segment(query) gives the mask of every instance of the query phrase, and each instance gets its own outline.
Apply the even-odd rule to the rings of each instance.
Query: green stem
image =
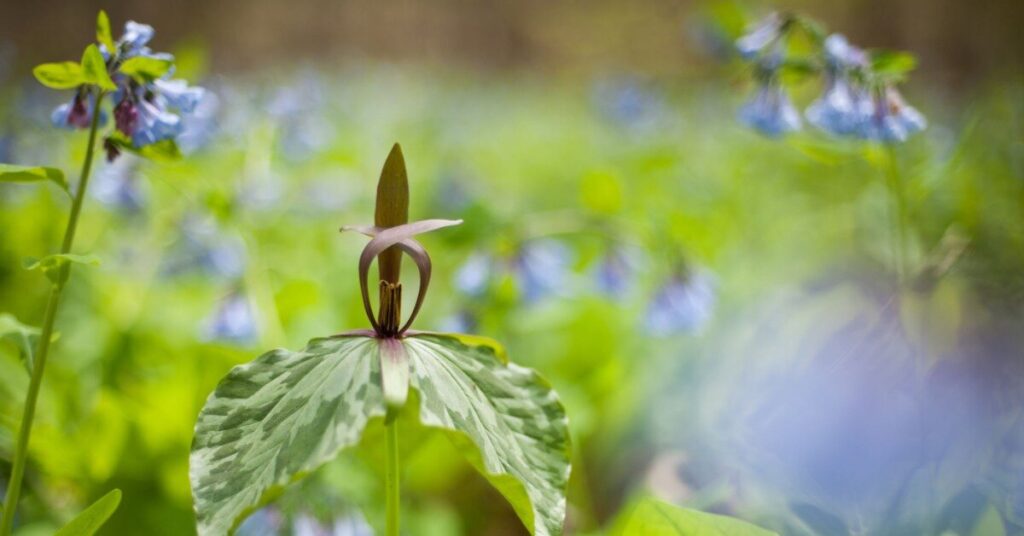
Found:
[[[907,206],[895,150],[892,145],[887,145],[887,168],[886,173],[887,183],[893,203],[894,259],[899,282],[902,286],[906,281],[908,274],[907,248],[908,244],[907,235]]]
[[[10,536],[13,529],[14,519],[28,456],[27,451],[40,388],[51,341],[58,308],[63,290],[69,278],[71,263],[65,262],[61,267],[48,299],[37,349],[35,354],[30,381],[12,461],[12,471],[6,494],[0,527],[0,536]],[[102,90],[97,96],[92,115],[87,148],[80,177],[62,243],[60,254],[67,254],[71,251],[92,164],[98,127],[99,109],[104,96]]]
[[[386,505],[386,536],[399,536],[400,505],[400,482],[399,475],[400,461],[398,443],[398,426],[397,419],[393,419],[386,423],[386,447],[387,455],[385,481]]]

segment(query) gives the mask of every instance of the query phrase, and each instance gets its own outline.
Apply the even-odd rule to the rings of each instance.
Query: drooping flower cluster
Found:
[[[174,71],[174,58],[171,54],[153,51],[147,46],[154,34],[154,29],[148,25],[128,20],[120,40],[102,39],[98,46],[107,74],[115,89],[104,89],[113,94],[113,112],[115,131],[105,138],[104,145],[109,160],[115,159],[123,149],[137,150],[167,140],[174,140],[184,132],[185,124],[181,114],[191,114],[205,94],[202,88],[189,85],[185,80],[172,78]],[[81,84],[77,89],[72,101],[57,107],[51,115],[52,124],[59,127],[84,129],[90,126],[100,88],[92,84]],[[101,110],[98,125],[106,124],[106,113]],[[105,20],[105,15],[101,13],[101,20]]]
[[[736,47],[741,57],[753,64],[758,87],[753,96],[739,111],[740,121],[767,136],[776,137],[802,128],[800,114],[792,103],[781,81],[781,75],[788,69],[822,74],[824,93],[807,107],[804,115],[810,124],[831,135],[890,143],[904,141],[927,126],[924,116],[905,102],[896,86],[913,66],[913,58],[905,54],[882,51],[870,53],[849,43],[842,34],[820,37],[813,26],[794,16],[785,16],[773,13],[752,27],[748,33],[737,40]],[[816,54],[810,58],[787,58],[787,39],[796,29],[803,29],[815,44]]]

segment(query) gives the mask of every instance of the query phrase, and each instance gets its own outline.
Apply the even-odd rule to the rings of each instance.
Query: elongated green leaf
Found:
[[[167,59],[142,56],[135,56],[124,61],[119,68],[121,72],[142,82],[149,82],[164,76],[170,69],[173,63]]]
[[[535,371],[508,363],[500,344],[482,337],[440,334],[418,334],[404,339],[410,362],[413,387],[420,392],[420,418],[423,424],[444,429],[477,468],[509,501],[532,535],[544,536],[561,534],[565,515],[565,493],[570,471],[570,447],[567,416],[554,391]]]
[[[57,168],[36,166],[21,166],[10,164],[4,164],[0,163],[0,182],[33,182],[47,180],[56,184],[67,193],[69,189],[63,172]]]
[[[54,536],[91,536],[96,533],[117,509],[120,503],[122,494],[119,489],[114,489],[105,495],[80,513],[70,522],[58,531]]]
[[[99,259],[93,255],[61,254],[53,254],[39,259],[29,258],[25,260],[24,265],[25,269],[30,270],[41,270],[47,278],[54,282],[57,282],[60,270],[66,263],[73,263],[92,266],[99,265]]]
[[[33,74],[39,82],[45,86],[55,89],[69,89],[77,87],[86,82],[82,67],[79,63],[71,62],[59,62],[55,63],[47,63],[36,66],[33,70]]]
[[[116,51],[116,47],[112,37],[109,18],[104,10],[100,10],[97,16],[96,29],[96,37],[97,41],[105,46],[108,52],[112,54]]]
[[[279,488],[335,457],[340,449],[357,444],[368,420],[386,414],[381,386],[380,347],[378,338],[341,336],[312,340],[303,351],[275,350],[262,355],[251,363],[235,367],[220,383],[198,416],[190,461],[190,476],[200,536],[224,534],[237,525],[246,514],[274,495]]]
[[[14,344],[18,350],[23,363],[30,375],[33,365],[34,353],[40,334],[40,329],[20,323],[13,315],[3,312],[0,316],[0,340],[6,340]]]
[[[734,518],[688,509],[680,508],[656,499],[646,499],[639,502],[628,517],[624,525],[617,531],[612,532],[617,536],[777,536],[775,533]]]
[[[95,44],[91,44],[84,50],[81,62],[82,71],[85,82],[95,85],[104,90],[112,91],[117,89],[108,72],[103,56]]]

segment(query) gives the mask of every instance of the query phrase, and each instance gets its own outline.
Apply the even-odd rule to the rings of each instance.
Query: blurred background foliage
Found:
[[[598,534],[640,495],[747,519],[786,534],[1019,534],[1024,532],[1024,89],[1020,40],[1022,4],[861,0],[743,5],[663,2],[444,2],[57,2],[47,8],[12,1],[0,5],[0,162],[59,165],[74,177],[86,137],[50,128],[48,112],[62,97],[34,85],[30,65],[70,56],[91,37],[93,16],[103,6],[117,25],[130,18],[155,25],[160,48],[175,50],[181,75],[206,85],[213,95],[189,125],[181,161],[149,163],[127,156],[96,171],[76,248],[101,257],[100,267],[76,269],[58,325],[61,334],[45,378],[19,526],[21,535],[45,534],[113,486],[125,495],[105,534],[187,534],[194,531],[186,465],[194,420],[206,396],[229,368],[275,346],[300,347],[309,338],[364,325],[355,267],[363,239],[337,234],[338,226],[371,221],[375,181],[392,142],[401,141],[410,171],[412,218],[465,218],[466,225],[422,239],[434,258],[435,276],[418,328],[473,331],[503,341],[516,361],[543,371],[569,410],[575,450],[567,533]],[[891,156],[881,147],[806,132],[775,142],[737,125],[734,111],[748,89],[727,49],[749,14],[777,7],[800,9],[864,45],[912,49],[921,65],[906,93],[930,119],[929,129],[893,152],[908,204],[906,285],[893,272],[895,241],[885,177]],[[524,534],[512,511],[440,435],[408,423],[402,428],[408,534]],[[363,535],[381,524],[382,430],[371,429],[362,444],[252,516],[241,534]],[[68,201],[52,187],[5,185],[0,189],[0,312],[38,324],[48,286],[44,277],[21,269],[23,259],[53,252],[65,222]],[[27,379],[15,345],[0,341],[0,474],[6,474]],[[809,83],[795,87],[795,99],[805,103],[821,89]]]

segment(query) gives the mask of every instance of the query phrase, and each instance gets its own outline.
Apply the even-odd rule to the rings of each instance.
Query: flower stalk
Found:
[[[58,308],[64,288],[69,278],[72,263],[66,261],[60,268],[57,277],[53,283],[48,300],[34,361],[27,394],[12,462],[12,472],[7,489],[0,526],[0,536],[10,536],[12,529],[28,456],[28,448],[37,402],[53,332]],[[73,201],[60,252],[63,255],[69,254],[72,248],[91,169],[95,148],[100,115],[100,107],[105,93],[100,90],[93,104],[88,143],[78,186]]]

